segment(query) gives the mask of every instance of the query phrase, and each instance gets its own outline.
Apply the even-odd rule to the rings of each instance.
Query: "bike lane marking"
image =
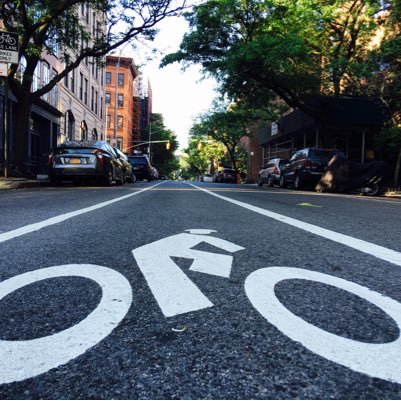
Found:
[[[394,341],[386,343],[372,344],[345,338],[321,329],[294,314],[281,303],[275,292],[275,285],[284,280],[299,279],[323,283],[350,292],[375,305],[394,320],[401,332],[401,304],[394,300],[379,293],[357,284],[337,277],[313,271],[298,268],[279,266],[274,266],[260,269],[250,274],[245,281],[245,291],[254,308],[269,322],[275,326],[283,333],[294,341],[298,342],[313,352],[333,362],[340,364],[360,373],[394,382],[401,383],[401,335]]]
[[[120,273],[112,269],[102,266],[86,264],[70,264],[39,269],[15,276],[0,283],[0,300],[17,290],[27,285],[44,280],[59,277],[83,277],[94,281],[102,288],[102,297],[96,308],[84,319],[72,327],[51,335],[30,340],[20,341],[14,341],[0,340],[0,384],[23,380],[46,372],[53,368],[60,366],[81,355],[104,339],[116,328],[126,315],[132,303],[132,288],[127,279]]]
[[[158,183],[150,187],[145,188],[133,193],[116,198],[88,207],[71,212],[60,215],[44,220],[40,222],[34,223],[0,234],[0,243],[7,241],[11,239],[16,238],[23,235],[34,232],[46,227],[57,224],[64,221],[77,216],[83,214],[105,207],[117,202],[124,200],[148,190],[162,184],[163,183]]]
[[[235,200],[228,197],[217,194],[211,191],[189,183],[188,184],[210,195],[249,210],[281,222],[333,241],[373,256],[401,267],[401,253],[372,243],[330,230],[283,215],[240,201]]]
[[[169,317],[202,309],[212,307],[212,303],[188,277],[171,258],[176,257],[185,258],[194,260],[189,270],[222,277],[229,278],[233,261],[233,256],[191,249],[199,244],[204,242],[231,253],[243,250],[244,248],[220,238],[209,236],[215,230],[201,229],[189,229],[184,233],[170,236],[134,249],[132,253],[154,296],[164,316]]]

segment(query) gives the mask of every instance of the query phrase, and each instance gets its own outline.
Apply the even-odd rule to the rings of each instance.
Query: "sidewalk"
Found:
[[[49,181],[47,175],[39,176],[38,175],[38,179],[17,178],[13,177],[5,179],[5,178],[0,176],[0,190],[18,189],[31,188],[49,185]],[[393,189],[389,188],[389,189],[380,195],[379,196],[391,198],[397,198],[401,199],[401,188]]]
[[[50,184],[47,176],[41,176],[37,179],[18,178],[14,177],[10,177],[6,179],[0,176],[0,190],[19,189],[39,187]]]

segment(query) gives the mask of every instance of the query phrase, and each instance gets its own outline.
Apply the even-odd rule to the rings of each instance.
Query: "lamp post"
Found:
[[[121,56],[124,49],[128,44],[130,42],[126,42],[122,48],[120,49],[118,59],[116,65],[115,89],[115,93],[114,114],[114,119],[113,140],[113,146],[116,146],[117,142],[117,110],[118,90],[118,79],[120,60]]]

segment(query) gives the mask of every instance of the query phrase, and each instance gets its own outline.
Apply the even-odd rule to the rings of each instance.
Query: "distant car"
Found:
[[[106,141],[87,140],[89,141],[68,141],[59,145],[54,148],[49,156],[49,178],[52,184],[56,184],[62,181],[71,181],[76,182],[95,179],[107,185],[111,185],[115,180],[118,185],[124,183],[124,176],[120,161],[119,161],[113,148]]]
[[[168,180],[168,177],[166,175],[162,174],[163,175],[159,175],[159,179],[162,180]]]
[[[205,182],[211,182],[215,181],[213,179],[213,175],[209,173],[205,173],[202,177],[202,181]]]
[[[235,169],[224,168],[215,175],[214,180],[215,182],[224,183],[237,183],[237,179],[238,173]]]
[[[136,178],[134,174],[132,165],[130,164],[128,160],[128,156],[119,149],[114,147],[115,148],[113,148],[116,154],[117,158],[120,162],[122,166],[124,177],[124,182],[128,182],[131,183],[136,181]]]
[[[291,183],[295,189],[300,189],[305,186],[311,184],[316,184],[324,172],[330,160],[339,150],[327,149],[312,147],[311,148],[307,148],[296,151],[290,160],[289,163],[283,166],[280,177],[280,187],[284,188]]]
[[[278,185],[280,181],[281,170],[283,166],[289,163],[289,159],[276,158],[272,158],[274,159],[269,160],[265,166],[258,172],[257,182],[259,186],[266,184],[270,187],[276,184]]]
[[[150,163],[148,158],[145,156],[128,156],[128,159],[133,168],[133,171],[135,175],[138,180],[142,180],[145,179],[149,181],[153,181],[152,172],[152,167]]]

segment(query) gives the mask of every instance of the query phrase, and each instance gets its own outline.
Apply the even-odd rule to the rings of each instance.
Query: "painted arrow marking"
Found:
[[[193,229],[181,234],[173,235],[135,249],[132,252],[135,259],[164,315],[168,317],[213,306],[213,304],[174,262],[171,257],[189,258],[194,260],[189,270],[225,277],[229,277],[233,260],[232,256],[191,249],[200,243],[205,242],[228,252],[235,252],[245,248],[222,239],[205,235],[214,232],[213,230]]]

